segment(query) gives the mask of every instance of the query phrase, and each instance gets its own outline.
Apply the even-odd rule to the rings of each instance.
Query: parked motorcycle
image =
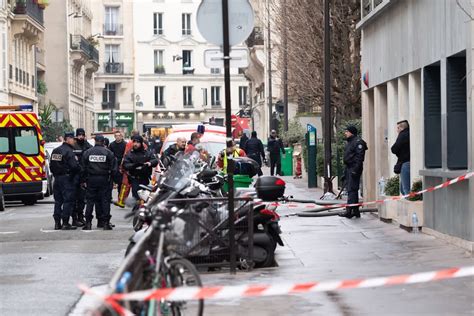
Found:
[[[224,178],[208,168],[204,163],[196,173],[195,162],[196,156],[185,156],[178,158],[170,168],[163,174],[161,183],[157,183],[157,187],[153,188],[145,187],[139,193],[144,201],[136,211],[137,223],[136,228],[140,228],[131,238],[128,251],[143,236],[153,217],[153,208],[171,192],[176,193],[176,198],[170,204],[179,208],[187,208],[199,214],[199,222],[193,224],[200,226],[201,230],[193,236],[188,236],[188,244],[181,247],[177,250],[183,256],[196,263],[218,263],[228,259],[229,250],[229,221],[227,207],[221,202],[213,202],[212,198],[217,196],[224,183]],[[284,246],[280,236],[279,217],[276,211],[276,207],[269,203],[260,202],[253,205],[254,224],[253,235],[253,259],[256,267],[267,267],[274,264],[274,254],[277,243]],[[235,239],[237,258],[244,268],[249,255],[248,208],[249,202],[242,201],[237,204],[235,223]],[[268,183],[273,182],[273,186],[277,186],[278,190],[272,189],[277,193],[284,193],[284,181],[275,177],[263,177],[257,180],[256,189],[236,189],[236,198],[247,197],[255,198],[264,197],[267,201],[269,197],[275,200],[279,197],[268,192],[272,190]],[[196,203],[189,203],[190,199],[202,199]]]

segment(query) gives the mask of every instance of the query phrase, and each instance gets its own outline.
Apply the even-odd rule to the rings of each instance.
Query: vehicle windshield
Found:
[[[195,170],[195,166],[194,162],[199,158],[199,154],[195,152],[194,153],[185,155],[177,155],[177,159],[171,166],[165,174],[165,179],[163,184],[169,188],[173,189],[174,191],[178,192],[187,186],[190,181]]]
[[[34,127],[20,127],[13,129],[13,134],[16,152],[26,155],[39,155],[39,148],[37,132]]]
[[[9,153],[10,150],[9,145],[9,132],[7,128],[1,128],[0,131],[0,153]]]

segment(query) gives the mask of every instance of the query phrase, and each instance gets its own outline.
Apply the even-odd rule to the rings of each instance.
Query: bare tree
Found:
[[[287,33],[288,71],[288,82],[290,98],[298,103],[298,112],[319,112],[324,101],[324,48],[323,44],[324,34],[323,8],[324,4],[323,0],[272,0],[272,12],[273,26],[280,38]],[[360,117],[360,33],[356,28],[356,24],[360,16],[360,3],[356,0],[331,0],[331,58],[332,104],[336,126],[343,120]],[[278,70],[284,69],[283,60],[279,59]],[[284,49],[283,45],[277,45],[277,49]],[[286,2],[286,10],[282,7]]]

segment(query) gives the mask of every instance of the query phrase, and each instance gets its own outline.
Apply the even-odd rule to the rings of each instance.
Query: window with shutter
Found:
[[[447,76],[446,80],[447,88],[447,165],[449,169],[467,169],[468,165],[468,161],[467,148],[468,148],[467,135],[468,131],[467,126],[467,98],[466,91],[467,87],[466,78],[466,56],[447,57]]]
[[[423,71],[424,99],[424,140],[425,162],[426,168],[442,168],[441,133],[441,94],[440,71],[440,66],[438,65],[426,66]]]

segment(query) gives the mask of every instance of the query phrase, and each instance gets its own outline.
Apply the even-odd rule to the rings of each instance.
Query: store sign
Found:
[[[117,122],[133,122],[133,113],[115,113],[115,115],[114,120]],[[98,121],[102,122],[106,122],[110,121],[110,113],[99,113],[98,116]]]

